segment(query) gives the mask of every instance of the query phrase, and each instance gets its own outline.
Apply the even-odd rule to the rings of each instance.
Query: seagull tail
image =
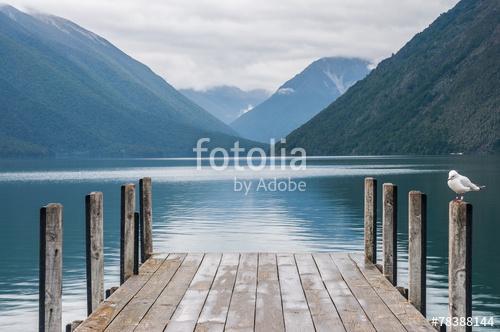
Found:
[[[486,186],[484,185],[480,185],[482,186],[478,186],[480,190],[486,188]]]

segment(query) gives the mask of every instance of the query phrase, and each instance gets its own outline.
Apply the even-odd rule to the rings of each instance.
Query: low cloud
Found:
[[[273,91],[316,59],[326,56],[345,56],[360,57],[376,63],[400,49],[412,36],[426,27],[441,13],[451,8],[459,0],[435,0],[431,1],[411,0],[218,0],[187,1],[183,0],[150,0],[146,2],[130,0],[89,0],[85,1],[69,0],[63,2],[54,0],[13,0],[9,3],[23,10],[35,10],[64,17],[104,37],[130,55],[149,66],[156,72],[178,88],[192,88],[201,89],[224,84],[237,86],[244,89],[262,88]]]

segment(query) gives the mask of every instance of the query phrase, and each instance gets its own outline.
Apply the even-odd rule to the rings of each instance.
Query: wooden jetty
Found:
[[[121,239],[120,286],[106,291],[105,300],[103,285],[103,201],[101,193],[91,193],[86,197],[87,299],[89,316],[83,321],[76,321],[66,325],[66,331],[335,331],[443,331],[445,326],[437,326],[426,319],[426,195],[415,191],[409,192],[409,290],[397,286],[397,186],[384,183],[382,205],[382,265],[376,263],[377,218],[377,181],[372,178],[365,179],[365,253],[174,253],[154,254],[152,238],[152,196],[151,179],[145,178],[139,182],[140,213],[135,212],[135,187],[132,183],[122,186],[121,205]],[[62,331],[62,205],[50,204],[41,209],[40,294],[40,331]],[[449,313],[451,317],[471,317],[471,205],[453,200],[450,204]],[[449,331],[470,331],[470,326],[449,326]]]

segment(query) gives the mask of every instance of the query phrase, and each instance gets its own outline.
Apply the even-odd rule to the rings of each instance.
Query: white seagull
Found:
[[[471,182],[469,178],[461,175],[454,170],[450,170],[447,183],[450,189],[456,193],[457,195],[456,199],[458,199],[458,195],[461,195],[460,200],[463,200],[464,193],[472,191],[478,191],[486,187],[484,186],[479,186]]]

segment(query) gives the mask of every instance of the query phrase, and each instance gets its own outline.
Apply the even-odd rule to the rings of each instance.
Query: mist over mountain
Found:
[[[346,91],[357,81],[365,77],[369,72],[367,61],[355,58],[330,57],[320,59],[312,63],[300,73],[285,83],[268,99],[250,111],[242,115],[231,124],[234,129],[244,137],[263,142],[268,142],[272,138],[278,140],[309,120]]]
[[[105,39],[63,18],[42,14],[27,14],[4,4],[0,9],[0,156],[169,156],[190,155],[197,139],[201,137],[211,137],[213,145],[228,146],[235,140],[236,132],[187,98],[143,64],[135,60],[114,46]]]
[[[428,28],[414,36],[399,52],[379,64],[365,79],[358,82],[327,108],[287,137],[289,147],[301,146],[307,150],[308,155],[366,154],[439,154],[456,152],[473,153],[500,153],[500,1],[486,0],[462,0],[452,9],[435,20]]]
[[[222,121],[228,124],[244,113],[250,110],[268,98],[270,94],[268,91],[260,89],[245,91],[233,86],[219,86],[204,90],[184,89],[178,90],[184,95]]]

